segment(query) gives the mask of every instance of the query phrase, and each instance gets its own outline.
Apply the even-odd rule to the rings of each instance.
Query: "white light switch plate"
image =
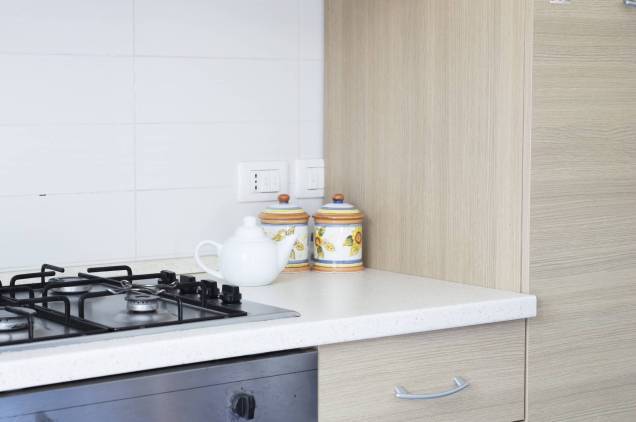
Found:
[[[310,160],[295,160],[295,188],[294,193],[296,198],[320,198],[324,196],[324,159],[314,159]]]
[[[286,161],[269,161],[267,162],[253,162],[239,163],[238,168],[238,200],[241,202],[248,202],[271,201],[276,200],[279,194],[288,191],[288,166]]]

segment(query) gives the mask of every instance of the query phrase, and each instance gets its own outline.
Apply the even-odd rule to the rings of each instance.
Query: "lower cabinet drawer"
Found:
[[[525,326],[524,320],[479,326],[324,346],[319,349],[319,422],[352,421],[404,422],[409,421],[444,422],[468,421],[507,422],[524,420]],[[414,399],[396,398],[395,386],[403,386],[402,394],[426,395],[426,398]]]

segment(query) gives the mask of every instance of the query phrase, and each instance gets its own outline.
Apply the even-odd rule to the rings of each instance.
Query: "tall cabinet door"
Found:
[[[636,421],[636,8],[625,7],[622,0],[573,0],[568,4],[535,0],[533,92],[534,90],[530,218],[530,291],[539,297],[539,316],[528,321],[528,421]]]

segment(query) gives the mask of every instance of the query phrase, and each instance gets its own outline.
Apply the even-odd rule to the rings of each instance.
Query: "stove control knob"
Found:
[[[205,290],[206,296],[211,299],[215,299],[219,297],[220,292],[219,291],[218,286],[216,281],[206,280],[201,280],[202,285]]]
[[[228,285],[222,285],[222,302],[225,304],[240,304],[242,296],[238,286]]]
[[[196,276],[181,274],[179,280],[179,294],[196,294],[197,289],[196,280]]]
[[[252,420],[255,416],[255,411],[256,405],[254,396],[246,393],[237,393],[232,399],[232,411],[235,415],[247,420]]]
[[[175,272],[166,270],[161,270],[160,275],[161,284],[170,284],[176,281],[177,277]]]

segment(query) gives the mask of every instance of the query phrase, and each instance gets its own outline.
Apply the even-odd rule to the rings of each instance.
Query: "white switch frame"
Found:
[[[276,200],[279,194],[288,191],[288,163],[285,161],[266,161],[262,162],[247,162],[239,163],[238,168],[238,202],[249,202],[272,201]],[[255,172],[259,174],[264,183],[263,187],[259,187],[260,192],[254,190],[253,176]],[[268,192],[262,192],[262,190],[268,190]]]
[[[309,160],[296,160],[294,164],[295,170],[295,179],[294,196],[297,198],[320,198],[324,197],[324,159],[311,159]],[[311,186],[315,184],[318,186]]]

